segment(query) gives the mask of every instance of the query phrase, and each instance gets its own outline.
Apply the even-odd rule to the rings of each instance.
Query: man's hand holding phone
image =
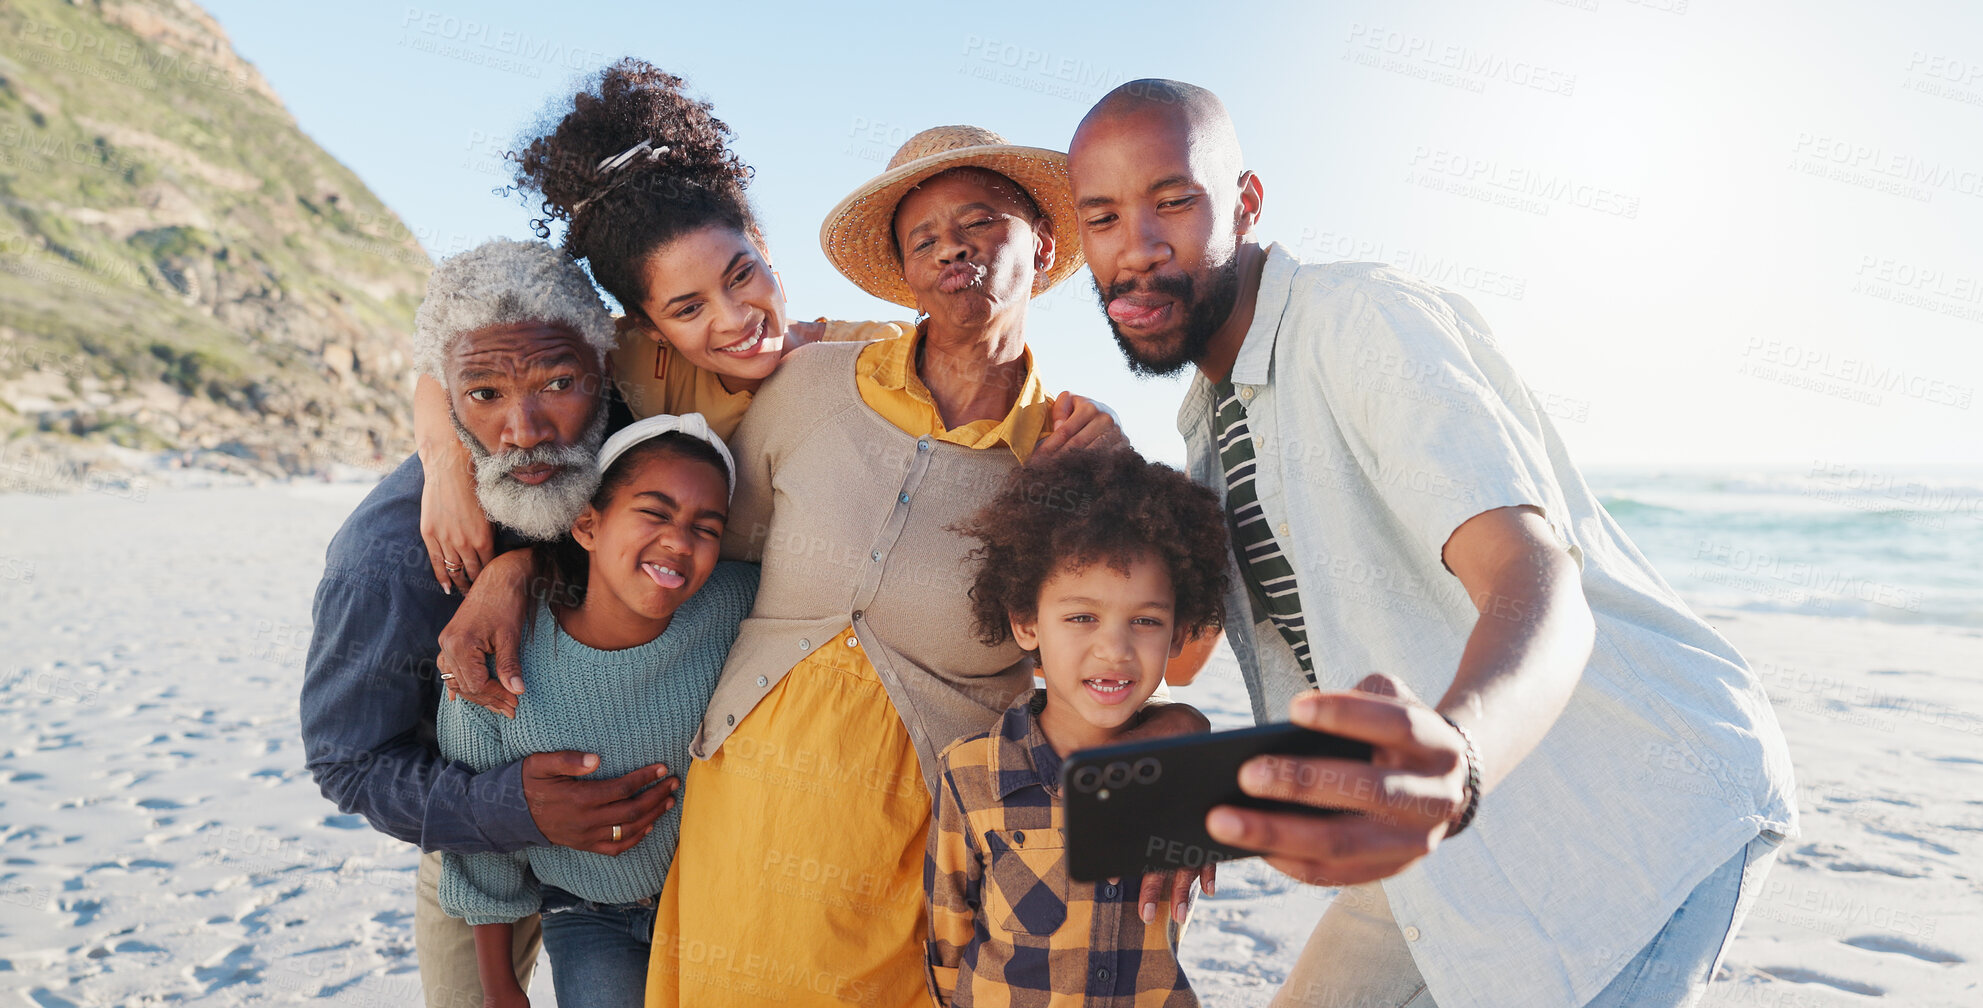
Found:
[[[1290,704],[1290,721],[1305,728],[1370,743],[1370,762],[1320,757],[1258,756],[1242,765],[1238,784],[1243,792],[1257,797],[1361,814],[1327,817],[1224,806],[1215,807],[1206,818],[1206,831],[1217,841],[1262,852],[1272,866],[1298,880],[1317,885],[1349,885],[1391,877],[1432,851],[1458,820],[1467,803],[1466,739],[1436,711],[1417,700],[1401,683],[1387,676],[1369,675],[1354,692],[1305,693]]]

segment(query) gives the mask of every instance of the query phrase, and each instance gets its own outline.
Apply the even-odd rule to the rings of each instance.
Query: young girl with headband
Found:
[[[539,600],[525,633],[520,663],[528,688],[510,719],[460,699],[442,699],[436,720],[441,755],[482,772],[539,752],[576,750],[599,754],[593,779],[607,779],[655,763],[687,767],[688,748],[740,624],[753,602],[758,576],[755,565],[717,561],[736,470],[726,447],[699,414],[653,416],[610,437],[600,451],[600,484],[566,540],[535,548],[551,590]],[[511,957],[513,924],[539,911],[558,1004],[572,1008],[640,1004],[650,951],[655,896],[661,891],[675,849],[680,806],[656,820],[640,843],[616,857],[561,847],[531,847],[515,853],[444,854],[439,896],[443,910],[472,924],[485,1004],[528,1005]]]

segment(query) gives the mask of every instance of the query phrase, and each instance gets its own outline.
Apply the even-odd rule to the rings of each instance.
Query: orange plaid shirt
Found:
[[[1076,883],[1067,878],[1059,779],[1061,760],[1038,726],[1045,691],[1036,689],[1022,693],[1005,712],[996,730],[954,743],[945,750],[925,871],[931,932],[928,948],[929,981],[939,1004],[961,1008],[1195,1008],[1198,1004],[1175,954],[1181,927],[1165,915],[1149,925],[1140,920],[1136,881]]]

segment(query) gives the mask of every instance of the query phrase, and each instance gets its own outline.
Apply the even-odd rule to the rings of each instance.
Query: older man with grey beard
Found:
[[[479,775],[441,758],[435,745],[434,717],[446,673],[437,673],[438,637],[461,600],[435,583],[418,526],[424,473],[418,455],[409,457],[365,498],[331,541],[313,609],[313,631],[301,692],[301,722],[309,770],[342,812],[362,814],[374,828],[424,850],[417,886],[415,939],[427,1005],[480,1006],[482,999],[471,928],[441,911],[436,891],[441,852],[508,851],[547,843],[615,855],[637,843],[672,801],[674,781],[659,764],[610,780],[580,780],[597,765],[597,755],[573,752],[541,753]],[[606,382],[605,355],[614,342],[613,322],[583,271],[564,254],[543,243],[495,240],[444,261],[433,273],[417,318],[416,359],[447,391],[453,423],[475,463],[478,500],[509,546],[564,535],[596,485],[595,455],[617,407]],[[537,956],[539,933],[534,917],[516,928],[514,964],[526,984]]]

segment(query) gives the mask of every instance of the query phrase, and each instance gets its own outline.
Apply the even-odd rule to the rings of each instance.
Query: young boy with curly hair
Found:
[[[1075,750],[1111,744],[1131,729],[1187,637],[1221,626],[1227,566],[1225,523],[1216,496],[1180,472],[1124,449],[1066,453],[1016,470],[996,497],[961,530],[981,543],[971,556],[982,561],[971,594],[976,632],[990,645],[1011,637],[1034,654],[1045,687],[1022,692],[991,731],[955,742],[944,751],[925,875],[930,905],[929,967],[932,991],[943,1005],[1056,1006],[1107,998],[1107,1003],[1176,1008],[1198,1004],[1175,955],[1182,923],[1136,906],[1135,879],[1073,884],[1066,873],[1059,775],[1062,759]]]

